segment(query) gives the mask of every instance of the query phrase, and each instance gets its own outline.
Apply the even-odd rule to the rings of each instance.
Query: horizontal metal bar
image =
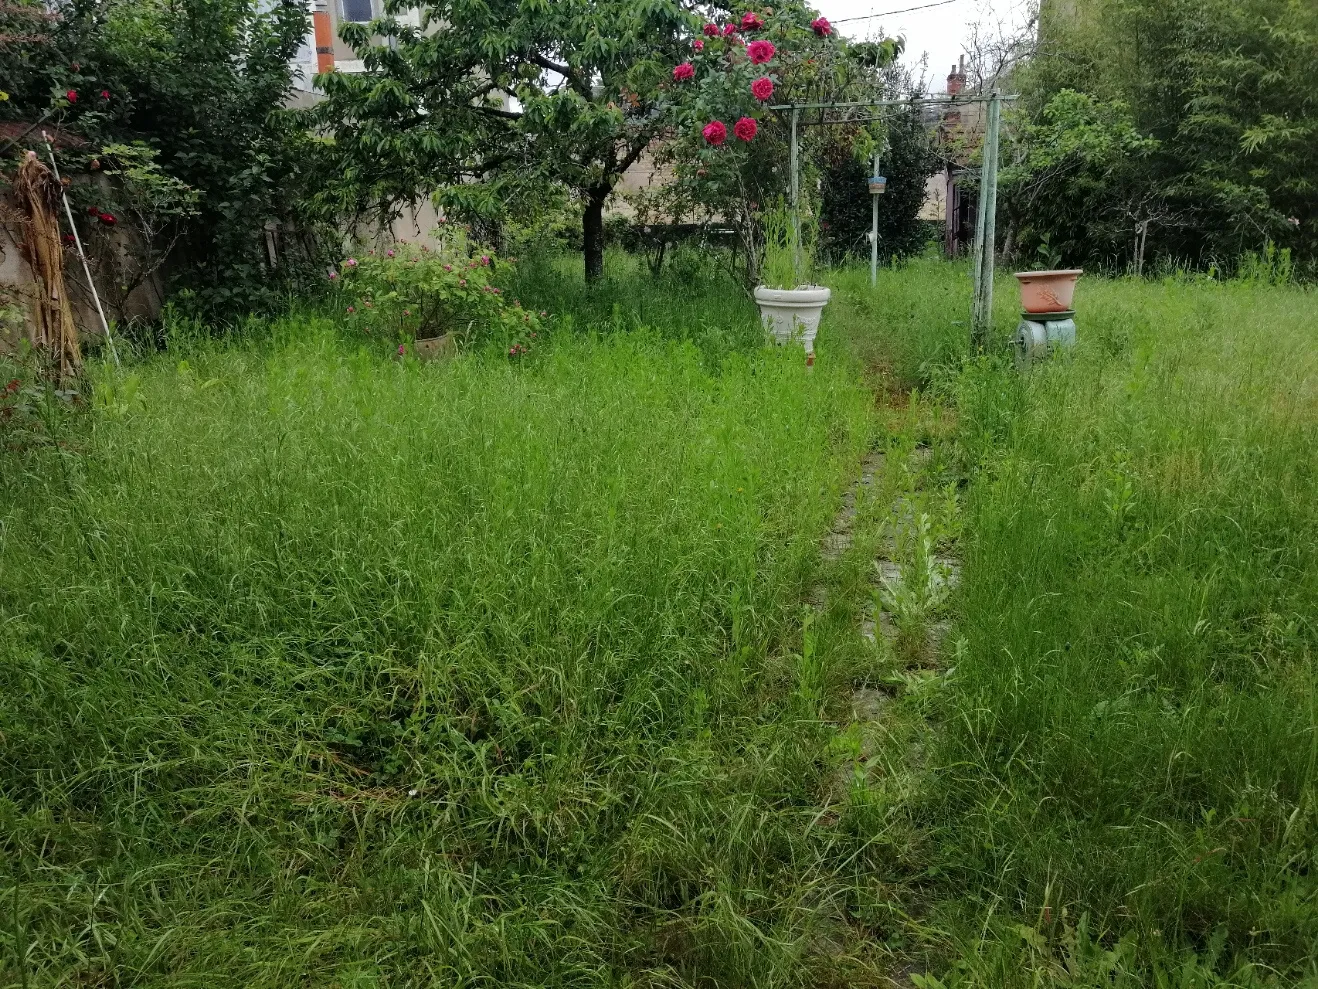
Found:
[[[961,98],[914,98],[898,100],[885,100],[849,102],[793,104],[770,105],[769,109],[775,110],[839,109],[853,107],[912,106],[917,105],[951,106],[991,102],[993,95]],[[1005,102],[1016,101],[1019,97],[1015,95],[1003,95],[995,98]]]

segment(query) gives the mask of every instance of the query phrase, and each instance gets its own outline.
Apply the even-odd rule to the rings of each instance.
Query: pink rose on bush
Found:
[[[734,35],[737,29],[734,24],[728,23],[730,24],[725,25],[722,32],[724,36]]]
[[[750,60],[753,64],[762,64],[766,63],[772,59],[776,51],[775,47],[771,42],[763,40],[759,40],[751,42],[747,49]]]
[[[703,137],[709,144],[717,146],[723,144],[726,139],[727,133],[727,127],[720,121],[715,120],[705,126],[702,131]]]
[[[759,128],[755,119],[748,117],[741,117],[734,126],[734,132],[737,138],[743,141],[751,141],[756,135]]]
[[[758,100],[762,102],[768,101],[772,97],[774,90],[774,85],[772,80],[768,76],[763,76],[753,81],[751,87],[752,95]]]
[[[763,21],[754,11],[747,11],[743,16],[741,20],[741,29],[746,32],[760,30],[764,25]]]
[[[720,31],[717,25],[713,23],[706,23],[702,29],[704,34],[708,37],[715,37],[719,35]]]
[[[690,62],[685,62],[676,66],[673,70],[673,77],[675,81],[686,81],[694,78],[694,68]]]
[[[65,93],[66,98],[69,103],[76,103],[78,96],[77,92],[74,90],[70,90]]]
[[[820,17],[811,22],[810,27],[818,37],[828,37],[832,32],[832,27],[829,21],[825,17]]]
[[[703,52],[705,45],[704,41],[700,39],[696,39],[694,43],[694,47],[695,51],[699,52]]]

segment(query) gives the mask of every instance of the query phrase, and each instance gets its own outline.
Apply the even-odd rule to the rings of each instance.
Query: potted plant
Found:
[[[808,277],[813,268],[815,239],[794,226],[789,209],[780,203],[763,215],[763,252],[760,267],[760,283],[753,292],[765,327],[780,346],[799,338],[808,356],[808,363],[813,364],[815,339],[824,306],[828,304],[831,294],[829,288],[809,283]]]
[[[1044,314],[1072,311],[1075,288],[1079,277],[1083,273],[1081,269],[1064,269],[1027,272],[1018,272],[1014,275],[1019,281],[1023,311],[1029,314]]]

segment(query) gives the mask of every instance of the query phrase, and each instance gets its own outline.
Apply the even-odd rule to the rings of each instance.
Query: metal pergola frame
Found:
[[[983,103],[988,104],[974,247],[974,272],[971,320],[971,342],[973,352],[986,351],[990,340],[995,253],[998,165],[1002,103],[1017,100],[1015,95],[1004,96],[995,90],[987,96],[917,98],[847,102],[829,102],[771,105],[770,110],[790,113],[790,194],[798,279],[802,269],[798,130],[802,124],[800,117],[803,110],[880,109],[886,107],[911,108],[929,106],[954,107]],[[879,116],[806,122],[805,126],[833,125],[882,121],[887,117]],[[877,268],[877,237],[871,249],[872,279]],[[877,198],[874,223],[877,224]]]

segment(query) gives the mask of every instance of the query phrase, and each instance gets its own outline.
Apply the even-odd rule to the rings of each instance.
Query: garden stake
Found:
[[[110,329],[92,276],[80,236],[76,225],[67,194],[61,179],[48,132],[43,133],[56,181],[60,184],[61,195],[70,227],[91,293],[116,367],[121,367],[120,362]]]

